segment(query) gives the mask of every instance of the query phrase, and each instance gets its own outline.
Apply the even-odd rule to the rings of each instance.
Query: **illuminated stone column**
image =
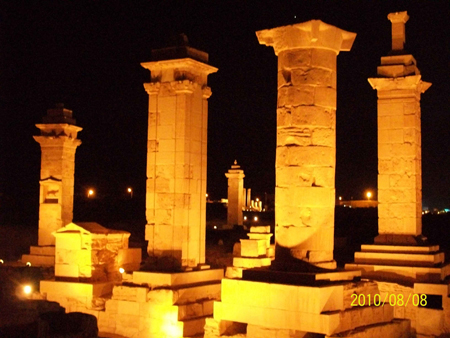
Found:
[[[336,58],[340,51],[349,51],[357,34],[347,32],[318,20],[313,20],[308,22],[256,32],[260,43],[273,47],[278,59],[277,147],[276,154],[275,236],[277,248],[276,253],[277,260],[292,257],[321,266],[334,267],[333,255],[334,235],[336,128]]]
[[[207,132],[208,110],[207,100],[212,93],[207,84],[207,75],[216,72],[217,68],[207,65],[208,54],[185,46],[152,51],[152,62],[142,63],[143,67],[151,71],[151,82],[144,85],[149,97],[146,212],[146,237],[149,255],[156,258],[165,257],[173,268],[185,267],[194,267],[205,262],[206,205]]]
[[[420,104],[421,94],[427,90],[431,84],[422,81],[420,73],[416,66],[416,61],[413,56],[404,52],[403,47],[405,40],[405,24],[409,18],[406,12],[388,14],[388,18],[392,23],[392,50],[389,56],[382,57],[377,71],[379,78],[369,78],[370,85],[377,90],[378,98],[378,227],[380,236],[375,241],[379,243],[394,242],[399,239],[392,235],[421,235],[422,229],[422,199],[421,140],[421,109]]]
[[[58,105],[53,109],[49,109],[41,124],[36,125],[41,131],[41,135],[33,138],[40,144],[41,150],[40,195],[39,220],[38,245],[41,246],[55,245],[55,238],[51,233],[72,222],[73,214],[74,177],[75,161],[75,156],[76,148],[82,143],[77,137],[77,133],[83,129],[75,125],[76,121],[72,117],[72,111],[64,108],[63,105]]]
[[[225,175],[228,179],[228,197],[227,220],[227,224],[230,226],[239,225],[243,225],[243,208],[245,204],[244,177],[245,177],[244,172],[237,163],[237,160],[234,163]]]

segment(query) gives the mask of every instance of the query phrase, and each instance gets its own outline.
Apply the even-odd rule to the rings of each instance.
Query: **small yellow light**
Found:
[[[1,258],[0,260],[0,264],[4,264],[4,262]]]
[[[129,188],[126,190],[130,193],[133,191],[131,190],[133,189]]]
[[[207,199],[209,195],[208,194],[207,192],[205,195]]]
[[[29,285],[24,285],[23,290],[24,294],[28,295],[31,294],[32,290],[32,287]]]
[[[243,216],[245,217],[242,219],[247,220],[247,216]]]
[[[339,196],[339,201],[343,200],[342,199],[342,196]]]
[[[372,194],[369,190],[366,194],[367,197],[370,201],[371,196],[372,198]]]
[[[254,218],[254,221],[258,221],[258,217],[256,215]]]
[[[92,197],[94,194],[94,190],[93,189],[89,189],[88,192],[88,197]]]
[[[26,266],[30,267],[31,266],[31,262],[26,262]]]
[[[121,267],[120,269],[119,267],[119,271],[122,275],[125,271],[125,269]]]
[[[217,229],[217,226],[214,226],[214,229]]]
[[[259,202],[259,198],[256,198],[256,202]]]

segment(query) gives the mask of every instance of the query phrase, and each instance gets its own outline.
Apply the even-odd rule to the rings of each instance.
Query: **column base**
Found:
[[[46,267],[55,265],[55,246],[30,246],[30,254],[22,255],[21,261],[25,264],[29,263],[33,266],[38,266]]]

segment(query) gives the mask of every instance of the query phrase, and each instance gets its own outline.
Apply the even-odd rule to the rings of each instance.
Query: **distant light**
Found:
[[[217,226],[215,224],[213,228],[216,229],[217,229]]]
[[[368,191],[366,194],[366,195],[368,199],[369,201],[372,196],[372,192]]]
[[[4,264],[4,262],[1,258],[0,260],[0,264]]]
[[[31,262],[26,262],[26,266],[30,267],[31,266]]]
[[[125,271],[125,269],[121,267],[120,269],[119,267],[119,271],[122,275]]]
[[[339,201],[343,200],[342,199],[342,196],[339,196]]]
[[[259,202],[259,198],[256,198],[256,202]]]
[[[247,216],[243,216],[245,217],[242,219],[247,220]]]
[[[133,189],[129,188],[126,190],[130,193],[133,191],[131,190]]]
[[[93,193],[95,193],[93,189],[89,189],[87,194],[89,199],[91,197],[95,194]]]
[[[258,217],[256,216],[254,216],[254,221],[258,221]]]
[[[207,199],[209,195],[208,194],[207,192],[205,195]]]
[[[32,287],[29,285],[24,285],[23,288],[23,293],[27,295],[31,294],[32,290]]]

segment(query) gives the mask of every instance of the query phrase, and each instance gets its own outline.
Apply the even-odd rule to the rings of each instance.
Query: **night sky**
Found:
[[[210,64],[218,68],[218,72],[209,76],[209,84],[213,94],[209,100],[208,157],[208,191],[212,199],[226,198],[227,183],[224,174],[236,158],[246,173],[245,186],[252,189],[254,198],[275,191],[276,81],[277,60],[272,48],[259,45],[254,31],[317,19],[357,34],[352,50],[338,55],[337,151],[336,192],[346,199],[360,199],[367,188],[376,189],[377,171],[377,141],[376,94],[366,79],[376,76],[376,68],[391,46],[391,26],[386,14],[397,11],[407,11],[411,18],[406,25],[406,50],[415,56],[424,81],[434,83],[422,97],[423,204],[428,207],[450,207],[449,153],[450,107],[450,1],[444,1],[232,1],[109,1],[4,1],[0,3],[0,179],[0,215],[12,208],[22,216],[32,215],[37,220],[39,187],[40,148],[31,136],[39,134],[35,126],[55,103],[62,102],[72,113],[83,131],[78,134],[83,143],[76,152],[75,193],[80,196],[89,187],[97,188],[99,195],[124,195],[126,187],[133,186],[136,203],[144,204],[148,97],[142,85],[150,80],[150,73],[139,64],[150,60],[151,50],[167,46],[180,32],[188,35],[190,46],[208,52]]]

